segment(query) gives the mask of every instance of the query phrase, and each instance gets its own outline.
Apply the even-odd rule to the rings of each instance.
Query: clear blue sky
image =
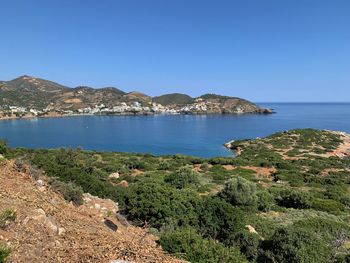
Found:
[[[51,80],[70,86],[87,85],[94,87],[115,86],[127,91],[137,90],[152,95],[175,92],[181,92],[196,96],[208,92],[238,96],[257,101],[350,101],[350,0],[211,0],[20,0],[1,0],[0,11],[0,79],[7,80],[26,74]]]

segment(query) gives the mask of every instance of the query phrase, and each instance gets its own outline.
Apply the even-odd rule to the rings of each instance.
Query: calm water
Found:
[[[265,136],[278,131],[297,128],[311,128],[328,129],[345,131],[350,133],[350,104],[289,104],[265,103],[261,105],[274,108],[278,114],[270,115],[247,115],[235,116],[231,115],[197,116],[186,115],[166,116],[88,116],[45,119],[18,120],[0,121],[0,138],[5,138],[11,146],[20,146],[36,148],[55,148],[64,146],[75,147],[81,146],[85,149],[149,153],[158,154],[174,154],[178,153],[203,157],[228,156],[232,154],[221,145],[232,139],[253,138]]]

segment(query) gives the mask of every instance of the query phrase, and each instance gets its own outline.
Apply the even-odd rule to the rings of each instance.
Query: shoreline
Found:
[[[249,115],[266,115],[275,114],[275,112],[271,113],[256,112],[236,113],[214,113],[216,112],[210,113],[201,113],[197,112],[185,113],[148,113],[142,112],[144,113],[127,113],[105,114],[91,114],[87,113],[67,114],[56,114],[58,113],[37,116],[39,115],[26,115],[18,117],[14,115],[15,116],[0,116],[0,121],[7,120],[22,120],[40,118],[60,118],[67,117],[88,116],[168,116],[175,115],[173,116],[182,115],[230,115],[234,116]]]

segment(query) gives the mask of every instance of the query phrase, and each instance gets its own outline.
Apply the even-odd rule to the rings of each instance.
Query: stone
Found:
[[[118,179],[120,176],[121,175],[117,172],[110,174],[109,176],[110,180],[112,178]]]

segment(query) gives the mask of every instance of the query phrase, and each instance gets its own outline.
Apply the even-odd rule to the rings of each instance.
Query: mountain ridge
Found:
[[[25,75],[19,77],[9,81],[0,81],[0,104],[3,113],[5,110],[7,115],[14,113],[10,108],[25,108],[29,110],[36,111],[40,114],[51,111],[68,114],[79,113],[79,111],[87,113],[101,113],[98,109],[104,109],[104,113],[161,113],[208,114],[214,113],[219,114],[263,113],[272,113],[272,110],[263,108],[245,99],[208,93],[194,98],[186,94],[176,93],[171,93],[153,97],[138,91],[127,92],[115,87],[111,87],[95,88],[87,86],[68,87],[52,81]],[[93,108],[97,110],[88,110]]]

